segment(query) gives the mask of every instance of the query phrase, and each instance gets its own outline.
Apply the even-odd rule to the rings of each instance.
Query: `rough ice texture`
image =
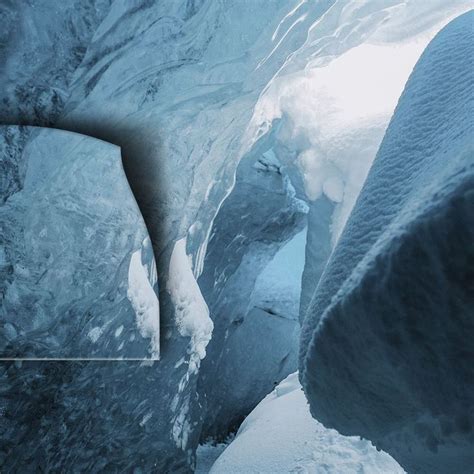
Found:
[[[473,133],[474,81],[473,62],[474,36],[473,32],[474,12],[459,17],[442,30],[429,45],[416,66],[401,97],[365,185],[336,248],[329,261],[306,315],[301,342],[301,379],[314,416],[324,424],[346,435],[361,435],[392,455],[407,471],[417,473],[472,473],[474,466],[474,357],[472,342],[474,335],[472,273],[474,261],[474,176]]]
[[[140,414],[138,418],[157,442],[143,457],[145,441],[127,430],[120,431],[103,422],[104,437],[108,428],[114,441],[127,439],[127,449],[122,452],[116,447],[107,469],[118,470],[134,466],[166,472],[191,469],[193,453],[201,432],[200,419],[203,411],[196,395],[196,374],[190,362],[197,359],[191,337],[183,337],[178,327],[179,313],[166,288],[171,256],[177,242],[186,237],[186,253],[191,256],[195,279],[214,268],[202,269],[213,221],[233,187],[238,160],[259,146],[252,139],[254,127],[264,135],[270,126],[283,132],[268,148],[287,147],[287,160],[297,162],[300,149],[291,131],[281,126],[291,122],[285,114],[279,122],[276,115],[265,116],[269,123],[251,120],[262,110],[262,102],[272,82],[284,84],[294,72],[304,75],[309,60],[323,66],[365,41],[395,43],[408,41],[446,21],[454,10],[466,8],[467,1],[448,2],[444,0],[372,2],[277,0],[220,1],[212,0],[63,0],[51,8],[51,0],[1,2],[0,120],[38,125],[50,124],[106,140],[121,146],[125,170],[148,227],[155,252],[161,285],[162,359],[147,372],[150,394],[127,377],[124,383],[117,374],[107,382],[112,397],[122,393],[121,407],[153,405],[153,418]],[[285,112],[303,110],[297,106],[314,97],[306,87],[289,87],[296,95],[279,94],[286,102]],[[273,356],[267,351],[268,372],[263,384],[274,384],[275,360],[282,361],[286,348],[294,342],[280,339]],[[223,321],[223,330],[214,331],[217,354],[224,354],[226,328],[233,330],[232,318]],[[347,143],[355,142],[345,157],[357,150],[362,134],[357,130],[338,142],[344,150]],[[340,198],[340,182],[329,179],[324,188],[332,198]],[[283,325],[270,327],[279,335],[287,325],[298,326],[294,319],[270,317]],[[242,324],[239,333],[243,340],[259,333],[252,324]],[[71,458],[82,449],[81,439],[67,445]],[[264,260],[271,259],[286,237],[278,245],[267,245]],[[360,183],[360,162],[354,163],[351,183]],[[345,183],[343,203],[357,192]],[[237,284],[226,294],[237,299],[243,288]],[[225,370],[235,367],[235,358],[229,353]],[[298,229],[282,226],[274,231],[285,230],[287,237]],[[92,328],[91,337],[101,341],[100,329]],[[290,177],[301,198],[296,172]],[[297,123],[316,124],[306,114]],[[236,248],[236,254],[249,248],[248,262],[255,247]],[[251,364],[262,354],[252,351]],[[317,264],[325,260],[325,244]],[[240,195],[254,204],[254,195]],[[285,364],[278,377],[291,369]],[[212,355],[209,343],[205,362]],[[227,405],[233,412],[235,397]],[[319,114],[325,117],[329,111],[322,108]],[[252,133],[245,134],[250,120]],[[259,321],[268,322],[261,311]],[[317,273],[321,268],[312,268],[308,271]],[[127,382],[130,390],[121,391]],[[27,408],[34,412],[34,403]]]
[[[141,308],[157,308],[155,264],[145,226],[122,169],[120,151],[116,146],[88,137],[58,130],[11,126],[0,128],[0,175],[2,195],[0,213],[0,357],[145,358],[156,357],[158,313],[153,312],[153,330],[144,332]],[[156,462],[148,453],[160,449],[160,421],[156,414],[160,380],[153,362],[108,361],[0,361],[0,471],[5,472],[85,472],[130,471],[139,467],[148,473]],[[147,305],[133,305],[146,294]]]
[[[304,394],[298,381],[298,373],[293,373],[278,385],[273,392],[265,397],[243,422],[235,438],[216,461],[210,471],[211,474],[280,474],[297,473],[320,474],[403,474],[404,470],[387,454],[376,450],[369,442],[356,437],[346,437],[331,429],[327,429],[311,417]]]
[[[210,437],[225,439],[231,430],[235,430],[243,419],[274,386],[297,367],[298,343],[299,337],[298,308],[305,239],[304,235],[294,241],[306,224],[306,204],[300,200],[290,182],[289,171],[278,159],[269,139],[262,141],[256,149],[242,160],[238,168],[234,189],[224,203],[214,222],[202,274],[199,281],[203,294],[208,302],[215,325],[207,356],[200,371],[198,389],[203,401],[203,439]],[[285,251],[291,254],[285,257]]]
[[[0,130],[2,180],[6,185],[5,201],[0,205],[0,247],[2,255],[0,293],[0,358],[143,358],[159,356],[159,314],[157,293],[149,279],[147,267],[154,269],[153,252],[142,251],[145,239],[149,242],[147,230],[123,171],[119,147],[95,139],[66,131],[28,127],[2,126]],[[120,325],[126,328],[121,337],[111,337]],[[136,266],[142,268],[142,274],[137,275]]]
[[[0,54],[0,82],[2,86],[0,90],[0,123],[45,126],[53,125],[58,118],[69,95],[70,80],[83,59],[95,31],[109,10],[112,0],[65,0],[52,4],[50,0],[38,0],[30,2],[6,0],[0,3],[0,42],[2,46]]]

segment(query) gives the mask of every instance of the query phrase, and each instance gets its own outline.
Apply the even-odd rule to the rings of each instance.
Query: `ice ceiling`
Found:
[[[269,129],[274,120],[283,118],[284,124],[280,130],[278,137],[287,147],[296,151],[296,163],[303,176],[306,196],[313,201],[323,194],[338,205],[333,218],[333,241],[337,239],[355,202],[408,77],[421,54],[435,34],[452,19],[467,8],[467,4],[460,2],[403,2],[393,1],[364,3],[335,2],[309,29],[307,39],[301,47],[291,54],[260,95],[249,128],[250,143]],[[306,20],[305,1],[303,0],[280,22],[272,38],[275,46],[270,55],[259,63],[258,68],[279,48],[295,26]]]

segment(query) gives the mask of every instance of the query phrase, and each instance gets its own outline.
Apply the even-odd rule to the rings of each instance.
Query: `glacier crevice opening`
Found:
[[[307,311],[302,333],[300,358],[301,380],[313,414],[320,421],[344,434],[363,436],[393,456],[409,473],[471,473],[474,465],[473,360],[472,341],[474,337],[472,277],[474,230],[474,150],[472,140],[474,133],[473,111],[474,107],[474,12],[470,11],[453,20],[430,43],[418,62],[401,97],[358,201],[332,255]]]
[[[292,177],[298,177],[296,167],[285,165],[287,151],[278,145],[271,134],[260,140],[251,152],[240,161],[233,190],[223,203],[214,221],[202,273],[198,281],[215,323],[213,335],[199,375],[198,390],[204,406],[202,438],[225,439],[254,407],[275,385],[296,369],[299,334],[298,315],[308,207],[300,183],[295,183],[299,190],[292,184]]]

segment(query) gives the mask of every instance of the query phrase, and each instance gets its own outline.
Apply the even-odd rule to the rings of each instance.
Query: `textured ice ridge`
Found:
[[[392,455],[407,471],[419,473],[472,473],[474,465],[474,334],[472,278],[474,230],[473,83],[474,15],[472,11],[459,17],[442,30],[429,45],[416,66],[402,95],[362,192],[317,288],[304,320],[300,358],[301,378],[313,415],[327,426],[347,435],[361,435]]]

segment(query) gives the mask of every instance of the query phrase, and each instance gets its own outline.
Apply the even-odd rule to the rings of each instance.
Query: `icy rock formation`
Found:
[[[267,395],[243,422],[235,438],[215,462],[210,472],[212,474],[278,474],[297,473],[326,474],[351,474],[355,473],[372,474],[404,474],[403,469],[387,454],[376,450],[369,442],[356,437],[345,437],[331,429],[327,429],[311,417],[305,397],[298,380],[298,376],[295,372],[281,382],[272,393]]]
[[[110,359],[106,362],[90,361],[0,361],[0,470],[7,472],[26,472],[31,470],[96,472],[105,469],[128,468],[129,448],[140,461],[133,464],[151,468],[154,464],[143,456],[156,444],[156,429],[146,424],[156,410],[153,396],[158,382],[149,361],[145,367],[142,360],[159,357],[159,315],[156,268],[150,242],[145,225],[123,171],[119,147],[98,140],[61,130],[30,127],[4,126],[0,128],[0,156],[2,191],[0,210],[0,358],[32,359],[37,358]],[[139,362],[112,361],[118,358],[135,358]],[[133,397],[123,396],[133,386]],[[141,445],[132,442],[139,438]]]
[[[224,202],[214,222],[205,260],[203,273],[198,282],[208,303],[215,326],[212,339],[207,349],[208,355],[203,361],[199,378],[199,391],[202,395],[205,409],[202,437],[225,438],[273,387],[296,368],[299,336],[298,307],[304,252],[305,236],[302,230],[306,223],[307,204],[297,196],[286,168],[278,159],[273,148],[267,149],[271,140],[264,140],[239,164],[234,189]]]
[[[472,346],[474,335],[472,277],[474,230],[474,152],[473,148],[474,70],[474,12],[459,17],[442,30],[428,46],[415,68],[402,95],[364,187],[309,307],[303,329],[301,351],[301,379],[314,416],[323,423],[347,435],[359,435],[369,439],[393,456],[409,473],[472,473],[474,466],[474,354]]]

